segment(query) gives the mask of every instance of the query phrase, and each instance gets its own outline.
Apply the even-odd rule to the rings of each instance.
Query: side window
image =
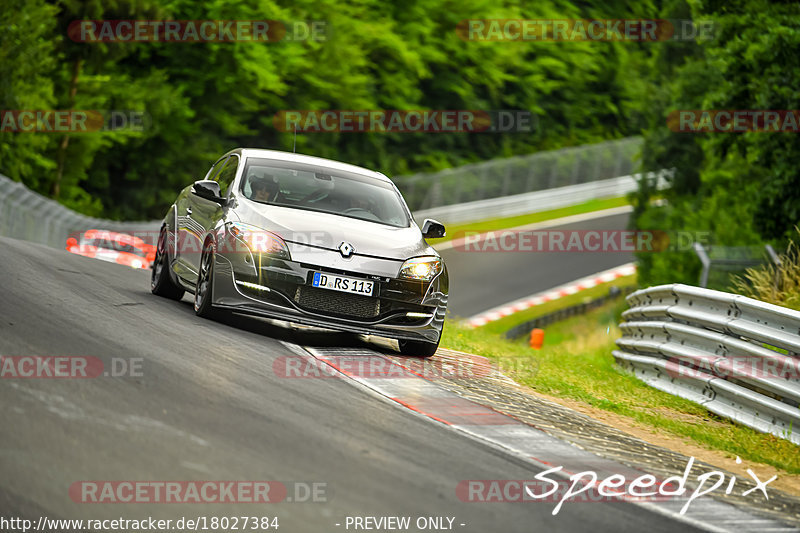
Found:
[[[204,179],[207,180],[216,180],[216,176],[225,165],[225,162],[230,158],[221,159],[214,164],[208,172]]]
[[[230,156],[227,161],[224,167],[213,179],[219,183],[223,196],[227,196],[238,169],[238,156]]]

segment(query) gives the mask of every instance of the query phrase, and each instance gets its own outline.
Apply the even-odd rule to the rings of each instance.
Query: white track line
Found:
[[[621,277],[631,275],[636,271],[635,263],[629,263],[603,271],[548,290],[507,303],[469,317],[465,322],[471,327],[479,327],[534,306],[585,290]]]

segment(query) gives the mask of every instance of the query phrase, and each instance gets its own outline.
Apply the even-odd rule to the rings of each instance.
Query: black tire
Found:
[[[176,300],[181,300],[185,292],[183,288],[175,284],[171,277],[169,272],[168,255],[166,248],[166,227],[162,227],[159,235],[155,258],[151,272],[151,292],[156,295]]]
[[[439,341],[435,342],[404,340],[398,340],[399,347],[400,351],[403,355],[420,357],[425,358],[433,356],[436,352],[439,345]]]
[[[215,252],[213,242],[209,241],[203,248],[197,282],[195,289],[194,306],[196,315],[205,318],[215,318],[217,314],[212,305]]]

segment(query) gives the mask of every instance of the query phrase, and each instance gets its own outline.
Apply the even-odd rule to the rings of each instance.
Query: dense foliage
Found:
[[[121,131],[90,134],[24,133],[0,132],[0,172],[83,212],[117,218],[159,218],[177,190],[203,174],[216,156],[237,145],[292,150],[292,134],[276,131],[271,120],[277,111],[297,109],[529,109],[539,117],[534,132],[497,134],[457,133],[307,133],[298,135],[296,151],[349,161],[395,175],[637,134],[645,122],[640,109],[644,87],[638,75],[654,43],[577,42],[544,43],[464,41],[455,33],[458,22],[470,18],[608,18],[655,17],[659,11],[647,2],[632,7],[626,2],[545,0],[540,2],[477,0],[341,1],[335,0],[211,0],[203,3],[184,0],[20,0],[0,3],[4,31],[0,47],[0,109],[145,109],[149,115],[148,128],[142,132]],[[231,19],[324,20],[328,37],[325,41],[209,43],[82,43],[71,40],[66,33],[71,21],[102,19],[186,20]]]
[[[726,246],[760,246],[770,241],[780,251],[794,232],[794,226],[800,223],[800,143],[796,132],[686,133],[670,131],[664,117],[677,110],[800,110],[800,6],[795,2],[779,3],[766,0],[708,0],[693,3],[690,15],[696,20],[709,19],[715,23],[715,39],[676,49],[666,47],[654,58],[644,162],[656,168],[676,168],[670,189],[664,193],[667,204],[661,207],[648,206],[653,190],[643,190],[639,196],[636,223],[640,228],[707,233],[711,244]],[[700,263],[691,250],[657,254],[640,254],[640,279],[645,284],[680,282],[697,284]]]
[[[653,190],[643,187],[635,199],[634,225],[643,229],[706,231],[717,245],[773,243],[781,247],[800,217],[799,143],[792,133],[677,133],[666,127],[668,113],[683,109],[798,109],[800,72],[800,9],[797,4],[754,0],[537,1],[507,0],[413,0],[398,2],[375,0],[210,0],[204,3],[185,0],[21,0],[0,3],[0,109],[144,109],[149,116],[145,130],[82,134],[0,132],[0,172],[85,213],[126,219],[159,218],[179,188],[202,176],[214,158],[236,145],[291,150],[294,136],[274,128],[273,118],[278,111],[304,109],[529,109],[539,118],[532,133],[479,134],[459,133],[299,133],[297,151],[353,162],[395,175],[645,133],[644,167],[677,169],[662,207],[652,207]],[[649,18],[713,20],[714,39],[694,42],[470,42],[456,34],[457,23],[468,18]],[[326,23],[326,40],[220,43],[80,43],[66,33],[71,21],[97,19],[186,20],[222,19],[303,21],[320,20]],[[644,284],[696,280],[699,264],[691,251],[642,254],[640,277]]]

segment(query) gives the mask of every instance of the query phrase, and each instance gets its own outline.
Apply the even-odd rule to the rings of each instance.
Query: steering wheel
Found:
[[[305,204],[310,202],[316,199],[320,199],[326,195],[328,191],[322,190],[313,191],[297,201],[298,204]]]

